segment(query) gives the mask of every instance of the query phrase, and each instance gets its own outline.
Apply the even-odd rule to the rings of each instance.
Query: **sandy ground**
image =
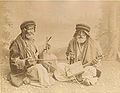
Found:
[[[15,87],[10,84],[6,79],[6,77],[9,71],[10,71],[9,66],[10,65],[6,62],[4,63],[3,61],[0,65],[1,65],[0,77],[1,77],[0,85],[1,83],[1,89],[0,93],[11,93],[9,92],[16,93],[120,93],[120,62],[112,61],[104,61],[102,64],[101,71],[102,69],[102,75],[98,82],[95,86],[90,86],[88,87],[84,86],[84,88],[80,88],[80,85],[76,83],[64,82],[57,82],[52,86],[51,86],[48,88],[42,88],[29,85],[24,85],[18,88]]]

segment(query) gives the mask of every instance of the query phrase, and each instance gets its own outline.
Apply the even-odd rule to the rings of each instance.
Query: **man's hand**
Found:
[[[67,61],[68,60],[73,59],[75,58],[75,54],[71,52],[70,52],[68,56],[66,56]]]
[[[70,59],[69,56],[66,56],[66,59],[69,60]]]
[[[25,65],[25,60],[24,59],[20,59],[19,57],[17,58],[11,58],[11,59],[14,63],[12,64],[17,66],[17,69],[23,69]]]
[[[95,68],[96,66],[97,68],[101,66],[101,62],[97,62],[99,63],[95,64]]]
[[[70,58],[73,58],[71,59],[75,58],[75,53],[71,52],[70,54]]]
[[[35,65],[37,63],[35,59],[31,58],[28,58],[26,61],[26,65]]]

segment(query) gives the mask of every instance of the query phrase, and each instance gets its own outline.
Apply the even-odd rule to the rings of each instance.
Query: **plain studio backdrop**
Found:
[[[6,1],[8,2],[0,2],[1,14],[0,25],[1,23],[1,29],[0,34],[1,38],[1,42],[5,42],[9,43],[7,46],[9,46],[9,45],[11,41],[14,40],[21,31],[20,28],[21,23],[28,20],[32,20],[36,22],[37,26],[36,30],[36,34],[35,36],[38,46],[43,46],[41,45],[45,44],[46,38],[52,36],[52,38],[49,43],[51,44],[52,48],[53,49],[66,48],[69,42],[72,38],[75,31],[75,28],[76,24],[80,24],[81,23],[89,25],[91,28],[91,36],[101,42],[99,43],[102,47],[103,52],[111,56],[108,58],[115,58],[117,53],[120,57],[120,53],[117,52],[119,48],[120,44],[119,43],[119,34],[120,34],[119,30],[120,14],[119,10],[120,10],[119,2],[113,2],[93,1],[33,1],[20,1],[10,1],[12,2]],[[113,56],[114,54],[114,57],[110,57]]]
[[[35,21],[37,25],[36,34],[36,40],[39,42],[36,42],[40,45],[44,43],[43,42],[45,43],[45,40],[47,36],[52,36],[52,38],[50,42],[53,47],[57,47],[58,48],[63,47],[67,45],[69,41],[72,37],[75,31],[75,25],[81,23],[89,25],[91,28],[92,29],[91,32],[94,32],[99,24],[100,19],[102,14],[101,15],[100,3],[98,2],[58,2],[53,1],[49,2],[39,2],[35,1],[37,2],[10,2],[6,3],[6,7],[8,10],[8,18],[10,21],[10,28],[11,38],[9,39],[14,39],[20,32],[20,27],[19,27],[22,22],[29,20],[33,20]]]

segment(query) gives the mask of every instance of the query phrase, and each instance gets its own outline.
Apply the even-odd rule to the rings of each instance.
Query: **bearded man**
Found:
[[[55,75],[58,80],[58,77],[60,81],[66,81],[74,79],[73,77],[68,77],[67,72],[66,70],[64,72],[64,69],[69,69],[68,68],[70,64],[71,65],[77,63],[75,62],[79,62],[83,65],[80,67],[83,67],[83,72],[79,74],[75,75],[73,74],[75,73],[70,73],[74,75],[78,82],[82,83],[86,85],[94,85],[97,81],[100,76],[101,72],[101,71],[97,69],[97,65],[101,63],[100,62],[102,58],[103,57],[102,52],[99,45],[96,41],[91,38],[90,33],[90,27],[84,24],[77,24],[76,27],[76,31],[74,35],[73,34],[73,38],[69,43],[66,53],[67,58],[69,61],[68,60],[69,65],[68,64],[61,65],[57,66],[60,68],[62,72],[63,70],[62,75],[63,73],[65,74],[66,72],[65,78],[62,77],[61,79],[60,75],[62,74],[56,74],[60,72],[59,71],[55,73]],[[77,64],[75,66],[75,68],[73,65],[74,69],[72,68],[73,70],[77,69],[77,67],[79,68]]]
[[[31,84],[31,81],[38,81],[42,86],[46,86],[50,85],[50,81],[48,73],[46,69],[37,61],[38,57],[38,54],[41,54],[36,47],[35,42],[34,36],[36,29],[36,25],[34,21],[27,21],[23,22],[20,26],[21,30],[21,32],[17,37],[12,43],[10,46],[10,64],[11,72],[9,76],[9,79],[10,81],[13,85],[18,87],[24,83],[25,84]]]

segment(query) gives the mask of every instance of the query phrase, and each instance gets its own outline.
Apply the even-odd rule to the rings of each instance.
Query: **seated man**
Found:
[[[50,78],[47,71],[42,65],[41,63],[38,63],[38,51],[35,45],[34,35],[36,30],[36,25],[34,21],[27,21],[23,23],[22,23],[20,27],[22,32],[17,37],[12,43],[10,46],[10,63],[11,73],[9,75],[9,79],[10,81],[13,85],[18,87],[24,83],[26,84],[30,84],[32,80],[33,81],[39,81],[40,85],[45,86],[51,85],[50,84]]]
[[[60,81],[66,81],[74,79],[78,79],[76,80],[86,85],[94,85],[96,82],[98,78],[99,76],[100,78],[101,70],[100,72],[97,68],[97,66],[100,62],[103,56],[102,57],[102,52],[99,46],[96,42],[96,41],[91,38],[90,33],[90,27],[86,25],[82,24],[77,24],[76,27],[76,31],[73,37],[73,38],[69,43],[66,54],[67,55],[67,59],[69,59],[69,65],[68,64],[64,64],[64,66],[61,64],[58,65],[58,68],[61,68],[55,71],[55,75],[56,79],[58,79]],[[67,77],[69,76],[67,72],[68,66],[70,70],[71,69],[72,69],[77,71],[78,68],[80,67],[84,69],[83,70],[81,69],[81,73],[80,74],[72,73],[75,78],[71,77]],[[78,65],[74,63],[78,62],[78,64]],[[76,71],[71,71],[71,72],[75,72]],[[80,62],[82,63],[79,64],[79,62]],[[62,77],[60,76],[61,74],[62,76]],[[75,68],[73,69],[73,67]],[[60,71],[61,69],[61,73]],[[71,66],[72,68],[71,67],[70,69]]]

